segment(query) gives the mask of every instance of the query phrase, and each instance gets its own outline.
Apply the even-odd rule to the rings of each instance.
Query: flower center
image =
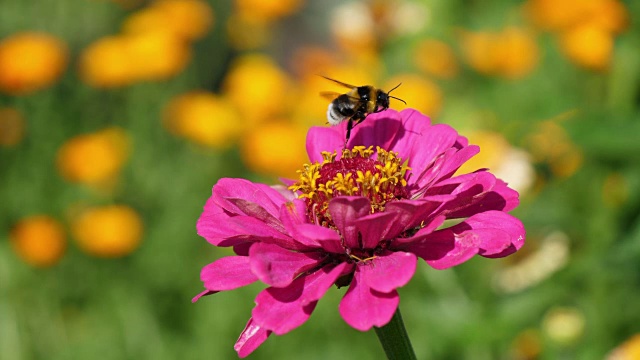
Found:
[[[373,147],[356,146],[352,149],[343,149],[341,159],[336,160],[337,153],[322,152],[324,160],[322,163],[305,164],[302,170],[298,170],[299,180],[288,188],[298,193],[298,197],[306,200],[308,212],[310,220],[323,226],[334,228],[334,224],[328,211],[328,204],[331,199],[338,196],[362,196],[368,198],[371,204],[370,213],[383,211],[387,202],[407,198],[408,194],[406,188],[409,169],[407,160],[403,162],[396,152],[387,151],[378,147],[374,152]],[[373,154],[377,154],[376,159],[372,158]]]

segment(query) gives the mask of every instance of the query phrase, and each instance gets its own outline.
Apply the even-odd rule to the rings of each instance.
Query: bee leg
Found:
[[[351,132],[352,129],[354,125],[353,124],[353,118],[349,118],[347,126],[347,130],[345,144],[345,149],[347,146],[347,144],[350,138]]]

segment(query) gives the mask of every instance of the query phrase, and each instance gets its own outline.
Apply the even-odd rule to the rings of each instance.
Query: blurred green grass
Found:
[[[168,133],[162,126],[162,108],[172,97],[197,87],[218,92],[231,60],[241,53],[231,47],[225,35],[225,20],[233,12],[229,2],[210,1],[216,17],[214,28],[194,45],[194,56],[186,70],[166,81],[142,83],[116,89],[95,89],[81,82],[77,73],[77,54],[95,39],[118,32],[122,20],[133,11],[108,1],[61,0],[54,2],[0,2],[0,39],[19,31],[41,30],[58,36],[68,44],[72,60],[64,76],[51,87],[26,96],[0,95],[0,106],[17,108],[27,120],[27,135],[16,147],[0,148],[0,285],[0,359],[236,359],[233,344],[249,317],[258,285],[218,294],[191,305],[190,299],[201,290],[200,268],[230,251],[212,247],[195,234],[195,223],[214,183],[221,177],[246,177],[257,181],[276,182],[271,175],[250,173],[243,165],[239,149],[215,150],[191,144]],[[587,72],[564,59],[548,36],[539,39],[543,54],[535,71],[524,79],[513,81],[479,75],[466,67],[455,81],[439,83],[445,95],[445,108],[435,120],[468,129],[477,126],[500,132],[516,146],[526,147],[526,139],[539,123],[571,110],[577,112],[561,124],[585,156],[578,172],[567,178],[556,177],[543,163],[535,164],[541,184],[522,198],[522,205],[514,212],[528,227],[528,247],[536,249],[551,230],[561,230],[570,238],[568,264],[539,283],[513,293],[500,292],[492,285],[496,274],[518,261],[474,259],[454,269],[438,272],[421,263],[414,279],[400,291],[402,312],[419,359],[512,359],[517,336],[527,329],[538,330],[541,349],[536,359],[599,359],[639,330],[640,264],[640,94],[640,33],[633,26],[617,39],[613,65],[609,73]],[[42,212],[64,220],[73,205],[124,203],[140,212],[145,230],[142,244],[133,254],[117,259],[101,259],[85,254],[70,240],[66,254],[56,266],[44,269],[32,268],[20,260],[9,244],[9,230],[21,217]],[[255,359],[339,358],[381,359],[383,353],[374,334],[354,331],[341,320],[336,309],[345,289],[330,290],[307,323],[283,337],[272,337],[249,358]],[[106,194],[66,182],[56,171],[56,152],[70,137],[115,125],[124,128],[131,137],[133,150],[121,173],[115,191]],[[522,2],[497,0],[484,3],[465,1],[424,1],[434,19],[428,35],[447,34],[447,27],[502,27],[505,13]],[[545,332],[542,319],[556,307],[574,307],[585,317],[585,330],[571,344],[562,344]],[[401,72],[407,65],[408,48],[424,34],[392,40],[380,55],[389,73]],[[622,174],[626,190],[617,204],[608,204],[603,198],[603,189],[610,174]],[[468,124],[467,118],[479,109],[491,113],[478,124]],[[313,17],[319,6],[309,5],[291,18]],[[639,5],[630,1],[624,2],[633,21],[640,15]],[[265,50],[286,65],[282,49],[267,46]],[[284,25],[274,32],[274,44],[283,33]],[[329,8],[320,16],[328,19]],[[328,29],[314,29],[320,35]]]

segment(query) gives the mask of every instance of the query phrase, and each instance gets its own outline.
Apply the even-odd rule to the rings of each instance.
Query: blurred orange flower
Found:
[[[259,21],[263,21],[270,22],[292,14],[300,9],[305,2],[302,0],[234,0],[236,11],[244,16],[255,19]]]
[[[110,128],[95,133],[80,135],[68,140],[59,150],[57,156],[57,166],[60,173],[66,180],[92,185],[110,180],[117,175],[128,156],[130,147],[128,135],[121,128]]]
[[[191,57],[191,52],[190,48],[186,42],[178,37],[166,31],[150,31],[148,32],[133,34],[128,36],[129,46],[129,53],[134,75],[138,80],[163,80],[174,76],[181,72],[186,66]]]
[[[178,96],[171,100],[164,111],[164,125],[173,135],[184,137],[199,144],[222,149],[232,145],[246,126],[239,117],[235,108],[227,99],[206,91],[194,91]]]
[[[23,138],[25,133],[25,121],[21,113],[17,110],[13,108],[0,108],[0,146],[8,147],[17,145]]]
[[[534,23],[536,25],[542,29],[552,31],[561,31],[581,24],[590,23],[594,24],[604,30],[614,33],[622,32],[628,25],[629,17],[625,6],[619,0],[565,0],[561,1],[549,0],[528,0],[525,4],[524,11]]]
[[[56,220],[46,215],[37,215],[24,218],[15,224],[10,234],[10,240],[14,250],[26,263],[36,267],[48,267],[57,264],[64,254],[66,247],[66,236],[63,226]]]
[[[130,46],[127,38],[120,36],[109,36],[98,40],[90,45],[81,52],[79,63],[79,68],[81,79],[93,87],[115,87],[124,86],[133,83],[136,79],[134,68],[131,64]]]
[[[146,80],[162,80],[174,76],[183,70],[190,58],[190,49],[184,41],[169,32],[163,31],[136,33],[136,34],[105,37],[90,45],[82,52],[80,60],[80,74],[83,80],[94,87],[115,87],[127,85],[137,81]]]
[[[458,64],[452,49],[446,43],[432,39],[426,39],[417,44],[414,55],[414,62],[419,69],[430,75],[447,79],[455,77],[458,73]]]
[[[412,74],[400,74],[389,79],[381,89],[387,91],[401,83],[403,84],[392,92],[392,95],[404,100],[406,104],[394,99],[390,99],[391,108],[398,110],[406,108],[413,108],[432,118],[437,116],[442,108],[443,98],[442,90],[433,82],[423,77]]]
[[[83,211],[71,221],[71,230],[74,237],[80,248],[87,253],[94,256],[108,258],[113,258],[125,256],[137,249],[141,241],[143,232],[143,224],[139,215],[131,208],[125,205],[112,205],[110,206],[98,207],[87,209]]]
[[[236,58],[225,78],[223,84],[223,92],[236,107],[242,116],[243,120],[252,125],[286,112],[290,103],[289,99],[295,96],[295,91],[292,87],[292,83],[287,74],[270,58],[264,55],[252,54]]]
[[[499,32],[462,32],[461,45],[463,54],[467,63],[475,70],[486,75],[496,75],[511,79],[521,78],[532,72],[539,60],[539,49],[535,38],[531,32],[515,27],[508,27]]]
[[[129,16],[123,25],[123,33],[136,34],[150,32],[165,31],[185,40],[195,40],[201,38],[209,31],[213,24],[213,12],[208,3],[200,0],[162,0],[151,3],[149,7],[143,9]]]
[[[22,32],[10,36],[0,41],[0,91],[15,95],[26,94],[49,86],[59,78],[66,68],[68,57],[66,45],[59,39],[49,34],[34,32]]]
[[[614,41],[613,36],[605,30],[591,23],[586,24],[574,27],[563,32],[560,37],[560,45],[563,52],[571,61],[581,66],[595,70],[604,70],[608,68],[613,54]]]
[[[619,0],[568,0],[564,1],[542,0],[529,0],[525,6],[525,11],[537,26],[543,29],[556,32],[560,37],[559,42],[563,53],[573,62],[580,66],[594,70],[607,70],[612,57],[614,44],[614,36],[622,32],[628,27],[629,17],[626,7]]]
[[[241,147],[242,158],[249,169],[256,172],[269,175],[281,177],[294,178],[301,164],[307,161],[306,146],[306,128],[298,127],[288,123],[272,123],[264,124],[254,129],[242,138]]]

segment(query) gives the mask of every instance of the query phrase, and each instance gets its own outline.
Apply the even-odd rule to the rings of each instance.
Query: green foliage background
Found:
[[[161,109],[171,97],[197,87],[217,91],[230,60],[237,55],[225,39],[224,22],[232,7],[224,1],[210,1],[216,16],[215,28],[195,45],[194,58],[185,72],[166,82],[138,84],[115,90],[96,90],[78,80],[73,55],[101,36],[116,33],[128,11],[108,1],[71,0],[37,1],[1,0],[0,5],[0,38],[23,30],[42,30],[59,36],[69,44],[73,61],[62,79],[50,88],[25,97],[0,95],[0,106],[13,106],[27,115],[28,135],[17,147],[0,149],[0,359],[236,359],[233,344],[250,315],[258,285],[212,296],[193,304],[189,300],[201,290],[200,268],[231,251],[212,247],[195,233],[195,223],[214,183],[221,177],[243,177],[258,181],[275,181],[243,169],[237,149],[219,152],[198,147],[169,135],[161,126]],[[502,294],[492,286],[492,277],[514,261],[476,258],[452,270],[436,271],[421,263],[413,280],[401,290],[401,309],[419,359],[513,359],[514,340],[525,329],[539,330],[540,359],[599,359],[640,329],[640,147],[640,34],[633,23],[640,14],[638,2],[626,1],[633,25],[617,40],[613,66],[608,73],[593,73],[574,66],[561,56],[549,37],[540,37],[544,57],[534,73],[521,81],[510,81],[481,76],[467,69],[454,81],[443,86],[446,107],[436,122],[463,123],[467,105],[491,110],[500,121],[492,125],[519,147],[538,122],[572,109],[578,113],[563,124],[573,142],[583,150],[585,162],[576,174],[566,179],[553,178],[544,164],[537,164],[538,177],[546,179],[538,191],[522,198],[522,205],[513,213],[525,222],[531,247],[553,228],[564,231],[570,239],[569,264],[540,283],[514,294]],[[59,265],[49,269],[33,269],[21,261],[11,249],[7,234],[16,220],[33,213],[47,213],[62,218],[69,205],[79,202],[96,204],[125,203],[140,211],[146,227],[142,246],[129,257],[107,260],[90,257],[71,244]],[[270,359],[383,358],[383,353],[373,332],[361,333],[346,325],[336,310],[344,289],[331,289],[306,324],[284,336],[273,336],[249,358]],[[55,169],[56,150],[70,137],[103,128],[108,125],[123,126],[133,137],[134,148],[114,197],[102,197],[89,190],[64,182]],[[426,1],[438,22],[469,28],[501,28],[510,9],[521,4],[517,1],[431,1]],[[570,344],[559,343],[544,332],[542,318],[557,306],[577,309],[585,318],[585,331]],[[408,61],[403,59],[416,36],[393,41],[382,53],[390,74],[403,69]],[[618,206],[605,204],[601,194],[607,175],[622,174],[628,189]],[[307,5],[298,16],[309,16],[320,7]],[[329,8],[317,16],[328,17]]]

